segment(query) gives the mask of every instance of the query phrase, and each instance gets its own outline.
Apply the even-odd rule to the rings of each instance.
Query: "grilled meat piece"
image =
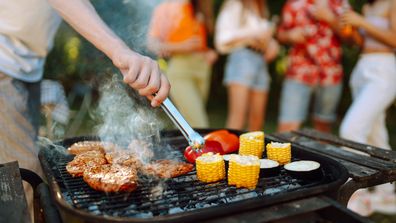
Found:
[[[142,167],[142,163],[139,159],[134,153],[127,151],[116,151],[112,152],[106,153],[105,157],[108,163],[111,164],[117,164],[125,166],[133,167],[137,169],[139,169]]]
[[[102,153],[114,151],[117,147],[115,144],[109,142],[93,141],[81,141],[83,142],[79,142],[75,143],[68,148],[68,152],[71,154],[77,155],[89,151],[98,151]]]
[[[71,175],[75,177],[82,176],[84,171],[84,170],[90,167],[98,165],[106,164],[107,162],[103,153],[99,151],[94,150],[92,151],[88,151],[84,153],[81,153],[75,156],[73,160],[66,165],[66,169]]]
[[[129,192],[134,191],[137,187],[137,183],[138,177],[136,168],[121,165],[113,164],[107,164],[103,165],[97,165],[87,169],[83,175],[83,180],[92,188],[99,191],[108,192]]]
[[[144,165],[143,173],[147,175],[152,175],[156,176],[160,178],[172,178],[180,176],[188,173],[192,171],[194,167],[194,165],[189,163],[174,161],[175,160],[157,160],[145,166]]]

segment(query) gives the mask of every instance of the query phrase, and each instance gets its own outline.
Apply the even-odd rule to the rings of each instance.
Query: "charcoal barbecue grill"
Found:
[[[158,181],[145,179],[140,180],[138,189],[131,193],[105,193],[96,191],[90,188],[81,178],[74,178],[65,171],[66,164],[72,160],[72,156],[62,151],[75,142],[86,140],[98,140],[98,137],[78,137],[65,140],[41,149],[39,156],[40,161],[47,178],[51,193],[63,219],[67,216],[73,216],[85,222],[192,222],[257,208],[320,194],[333,193],[348,179],[348,172],[341,164],[329,158],[312,153],[294,146],[291,152],[294,160],[308,159],[317,161],[321,163],[322,171],[321,178],[310,180],[303,180],[292,177],[282,169],[278,176],[267,178],[260,178],[256,190],[238,189],[232,186],[228,186],[226,180],[210,184],[204,184],[197,180],[195,171],[183,176],[161,182],[164,189],[157,194],[152,192],[158,187]],[[182,158],[182,152],[188,144],[179,131],[164,131],[162,135],[162,141],[172,146],[175,150],[175,154]],[[205,134],[214,130],[206,129],[200,129],[199,134]],[[273,141],[280,141],[266,136],[266,143]],[[243,132],[232,131],[238,135]]]

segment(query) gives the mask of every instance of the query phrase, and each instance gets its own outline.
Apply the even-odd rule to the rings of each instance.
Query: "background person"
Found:
[[[217,19],[215,33],[215,42],[217,50],[221,52],[230,54],[226,64],[224,82],[227,88],[228,94],[228,112],[226,124],[226,128],[237,129],[244,129],[246,122],[248,131],[262,130],[265,118],[266,107],[270,82],[270,78],[267,67],[267,62],[275,58],[279,48],[277,42],[272,38],[273,28],[268,21],[268,12],[265,1],[253,0],[244,1],[238,0],[228,0],[224,2]]]
[[[200,1],[195,0],[191,1],[187,0],[167,0],[157,6],[153,13],[148,36],[148,48],[154,52],[159,56],[169,58],[166,74],[172,84],[172,90],[170,94],[175,104],[192,127],[209,128],[209,121],[206,109],[206,104],[209,92],[211,76],[211,66],[217,60],[217,55],[214,50],[208,48],[206,40],[207,36],[204,13],[201,12],[201,8]]]
[[[134,52],[118,37],[114,34],[100,18],[89,1],[83,0],[68,1],[58,0],[15,0],[11,1],[0,1],[0,114],[0,164],[17,160],[20,167],[28,169],[42,176],[41,170],[37,155],[38,152],[35,143],[38,129],[40,108],[40,82],[42,78],[45,59],[52,46],[55,33],[61,20],[51,7],[51,5],[80,33],[111,59],[115,66],[119,68],[124,77],[125,82],[138,91],[142,95],[150,98],[152,106],[157,106],[167,97],[170,86],[168,80],[160,71],[155,61]],[[32,189],[25,187],[29,206],[32,211]],[[151,95],[157,91],[157,95],[154,99]]]
[[[342,91],[342,85],[343,71],[341,63],[342,50],[340,38],[336,35],[342,30],[338,18],[348,5],[347,0],[288,0],[284,5],[281,17],[281,23],[278,32],[278,38],[280,42],[291,45],[288,55],[288,67],[282,88],[280,104],[280,109],[278,131],[290,131],[299,129],[306,117],[309,109],[310,99],[314,93],[313,125],[315,129],[326,132],[330,132],[332,125],[336,117],[336,111]]]
[[[340,129],[340,133],[341,137],[365,144],[369,144],[375,146],[386,149],[390,149],[388,133],[385,124],[387,108],[390,108],[396,97],[396,60],[395,56],[396,42],[396,0],[374,0],[363,6],[363,16],[351,11],[346,12],[342,17],[342,20],[346,25],[350,25],[360,30],[364,38],[364,43],[359,61],[353,71],[350,81],[350,87],[352,91],[353,100],[342,122]],[[354,194],[348,206],[353,210],[363,215],[368,215],[375,211],[390,213],[396,213],[396,198],[394,185],[390,184],[386,184],[375,187],[375,192],[371,194],[368,190],[360,190]]]

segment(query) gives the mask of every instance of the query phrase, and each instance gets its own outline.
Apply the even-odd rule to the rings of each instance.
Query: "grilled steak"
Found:
[[[73,160],[66,165],[66,170],[73,176],[82,176],[85,169],[92,166],[106,164],[107,162],[103,153],[99,151],[93,150],[95,151],[88,151],[84,153],[81,153],[75,156]]]
[[[92,188],[99,191],[110,192],[129,192],[134,191],[137,187],[138,175],[138,171],[144,174],[156,176],[160,178],[171,178],[183,175],[193,170],[194,166],[188,163],[180,162],[169,160],[161,160],[155,161],[145,166],[137,155],[137,152],[144,152],[138,154],[152,156],[152,152],[144,143],[137,141],[130,144],[129,151],[118,149],[116,145],[111,143],[104,143],[97,141],[86,141],[73,144],[68,150],[70,154],[77,154],[72,161],[67,164],[66,169],[72,176],[76,177],[83,176],[83,180]]]
[[[104,165],[97,165],[87,169],[84,173],[83,176],[84,181],[92,188],[99,191],[108,192],[129,192],[134,191],[137,187],[137,179],[138,181],[137,172],[136,168],[121,165],[113,164],[106,164]]]
[[[192,171],[194,167],[194,165],[192,164],[170,160],[158,160],[145,166],[143,170],[143,173],[147,175],[152,175],[156,176],[160,178],[172,178],[186,174]]]
[[[137,169],[140,169],[142,166],[142,164],[138,157],[133,153],[126,151],[116,151],[112,152],[106,153],[105,157],[108,163],[111,164],[117,164],[125,166],[133,167]]]
[[[93,141],[81,141],[83,142],[78,142],[73,144],[73,145],[68,148],[68,152],[71,154],[77,155],[89,151],[98,151],[102,153],[114,151],[117,147],[115,144],[107,142]]]

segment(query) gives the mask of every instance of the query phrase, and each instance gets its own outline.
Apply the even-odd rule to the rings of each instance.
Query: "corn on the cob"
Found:
[[[222,156],[218,154],[208,153],[202,155],[196,159],[196,164],[197,178],[201,181],[207,183],[215,182],[221,180],[225,178],[225,163]]]
[[[287,163],[291,162],[291,144],[289,143],[284,143],[270,142],[272,143],[268,143],[266,147],[267,149],[267,155],[268,159],[277,161],[281,165],[287,164]]]
[[[254,132],[251,132],[243,134],[240,137],[240,143],[239,154],[242,155],[253,155],[259,157],[257,158],[262,158],[262,156],[264,149],[264,132],[258,131]]]
[[[229,162],[228,177],[228,184],[236,186],[237,188],[244,187],[250,189],[255,189],[258,182],[259,175],[260,169],[260,164],[259,160],[256,156],[250,155],[248,156],[232,155]]]

